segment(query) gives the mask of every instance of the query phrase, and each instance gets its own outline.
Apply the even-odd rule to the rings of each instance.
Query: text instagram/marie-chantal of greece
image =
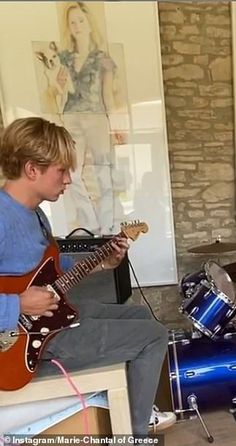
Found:
[[[149,437],[138,438],[131,435],[116,435],[112,437],[103,436],[81,435],[70,435],[66,436],[62,435],[58,435],[41,437],[29,437],[21,435],[17,436],[12,435],[3,437],[3,444],[7,446],[11,446],[19,444],[30,444],[36,446],[44,444],[48,445],[49,444],[65,444],[89,444],[87,445],[96,444],[108,444],[125,445],[129,444],[138,445],[156,445],[160,446],[160,438],[156,437]]]

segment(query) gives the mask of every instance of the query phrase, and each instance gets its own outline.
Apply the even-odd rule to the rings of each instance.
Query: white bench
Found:
[[[112,431],[113,434],[132,434],[131,420],[130,413],[126,374],[126,363],[118,364],[75,372],[70,373],[70,375],[81,394],[95,392],[106,391],[107,395]],[[46,400],[71,396],[75,394],[72,388],[63,375],[55,375],[57,376],[35,378],[27,385],[21,389],[13,391],[0,391],[0,407],[26,403]]]

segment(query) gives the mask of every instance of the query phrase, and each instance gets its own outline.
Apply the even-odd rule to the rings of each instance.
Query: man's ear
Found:
[[[24,166],[24,172],[27,178],[33,181],[37,178],[38,171],[38,167],[33,161],[29,160],[28,160]]]

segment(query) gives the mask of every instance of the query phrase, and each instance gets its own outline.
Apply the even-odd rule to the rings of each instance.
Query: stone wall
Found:
[[[172,192],[178,272],[180,278],[188,272],[198,271],[202,263],[210,258],[225,264],[236,260],[235,255],[199,255],[187,253],[188,248],[205,242],[210,243],[220,234],[223,241],[234,241],[236,233],[235,222],[234,148],[233,132],[234,128],[233,104],[231,28],[230,2],[204,2],[159,2],[159,12],[161,45],[166,113]],[[171,327],[184,326],[186,322],[177,310],[181,300],[177,286],[144,289],[145,294],[157,314]],[[136,290],[134,298],[139,299],[139,294]]]

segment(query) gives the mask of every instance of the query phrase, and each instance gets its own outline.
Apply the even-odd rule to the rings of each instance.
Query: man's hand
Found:
[[[129,245],[126,238],[116,237],[115,237],[114,241],[111,242],[112,247],[114,251],[107,260],[103,262],[104,268],[107,269],[112,269],[118,267],[121,262],[124,258],[129,248]]]
[[[32,286],[25,291],[19,295],[20,299],[20,311],[21,313],[33,316],[42,316],[42,315],[50,317],[53,316],[53,310],[56,310],[58,307],[57,300],[58,300],[54,293],[42,287]]]

